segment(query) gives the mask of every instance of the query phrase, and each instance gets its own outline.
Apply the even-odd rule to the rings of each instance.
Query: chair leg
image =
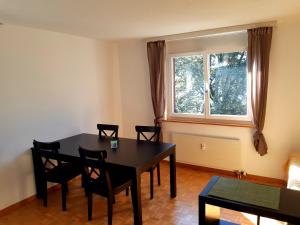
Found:
[[[134,191],[131,185],[130,190],[131,197],[132,203],[132,207],[133,205],[134,198],[134,194],[133,191]]]
[[[84,188],[85,186],[85,180],[83,172],[81,175],[81,187]]]
[[[160,164],[158,164],[157,167],[157,172],[158,184],[160,187],[161,182],[160,175]]]
[[[108,196],[107,201],[108,217],[108,225],[112,225],[112,220],[113,206],[113,202],[114,196]]]
[[[93,203],[92,194],[91,192],[87,192],[88,202],[88,219],[89,221],[92,220],[92,207]]]
[[[127,186],[126,191],[126,196],[129,196],[129,188]]]
[[[153,186],[153,169],[151,169],[150,172],[150,199],[153,199],[153,191],[154,193]]]
[[[62,207],[63,211],[66,211],[66,197],[68,189],[68,187],[67,183],[63,183],[61,184],[62,190],[61,189],[62,193]]]
[[[66,186],[66,193],[69,193],[69,188],[67,183]]]
[[[85,196],[87,197],[88,196],[88,192],[86,188],[84,188]]]
[[[46,207],[47,207],[47,182],[43,182],[42,186],[42,190],[43,202],[43,206]]]

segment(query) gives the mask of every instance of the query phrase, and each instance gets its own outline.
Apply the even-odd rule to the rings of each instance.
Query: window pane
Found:
[[[204,114],[204,85],[203,62],[203,55],[193,55],[191,56],[187,56],[177,57],[173,58],[174,74],[174,113]]]
[[[210,83],[210,115],[247,115],[247,71],[246,67],[247,59],[247,52],[243,51],[241,52],[237,52],[214,54],[209,55],[209,68],[210,75],[209,79]]]

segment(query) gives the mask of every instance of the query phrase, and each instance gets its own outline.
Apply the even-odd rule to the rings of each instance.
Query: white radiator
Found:
[[[174,132],[171,135],[172,143],[176,143],[176,157],[178,162],[207,167],[212,168],[227,170],[241,170],[241,150],[240,141],[238,138],[209,136]]]

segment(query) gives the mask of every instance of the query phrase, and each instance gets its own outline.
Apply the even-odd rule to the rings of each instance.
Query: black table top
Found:
[[[117,149],[111,149],[110,144],[110,140],[108,139],[101,140],[98,135],[92,134],[87,134],[85,133],[59,140],[61,147],[59,151],[61,155],[68,157],[79,158],[78,146],[88,149],[93,150],[107,150],[107,157],[106,162],[134,168],[141,172],[151,167],[154,163],[159,161],[173,153],[175,150],[175,144],[167,143],[158,143],[142,141],[137,141],[134,139],[123,138],[119,138],[118,147]]]
[[[205,201],[205,203],[214,205],[229,209],[252,213],[258,215],[276,219],[289,222],[296,224],[300,224],[300,191],[293,190],[285,188],[281,188],[280,193],[280,198],[279,209],[277,210],[239,202],[228,199],[224,199],[213,196],[208,195],[209,192],[218,180],[219,178],[218,176],[214,176],[203,190],[200,195],[200,201]]]

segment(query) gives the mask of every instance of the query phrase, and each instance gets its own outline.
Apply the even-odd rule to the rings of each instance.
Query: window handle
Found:
[[[208,93],[209,86],[208,82],[205,82],[205,93]]]

